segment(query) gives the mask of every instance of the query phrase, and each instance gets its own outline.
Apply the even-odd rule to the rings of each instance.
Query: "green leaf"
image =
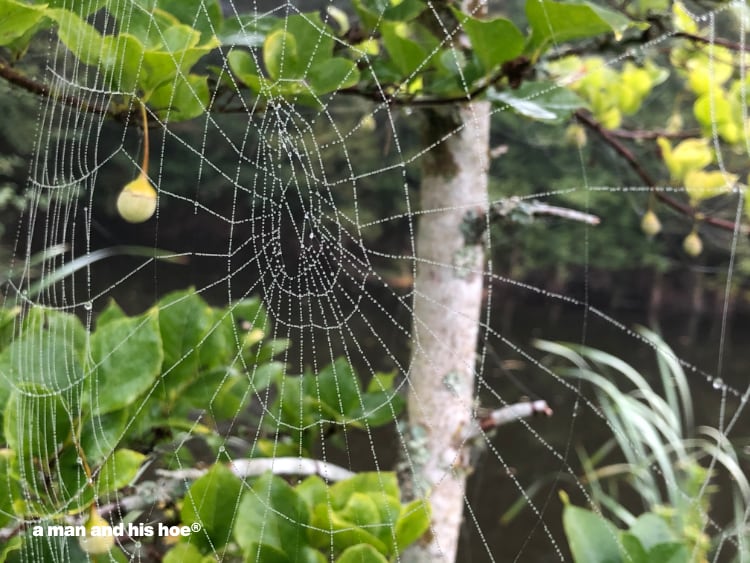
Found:
[[[487,99],[502,107],[509,107],[518,114],[537,120],[560,123],[568,120],[574,111],[587,106],[586,102],[573,92],[565,88],[550,82],[525,82],[517,90],[498,91],[493,88],[488,90]]]
[[[364,544],[360,544],[348,548],[342,552],[341,556],[336,559],[336,563],[388,563],[388,560],[371,545]]]
[[[321,504],[316,506],[313,515],[312,526],[309,532],[314,545],[323,548],[332,544],[336,550],[342,551],[351,546],[363,543],[368,544],[384,555],[389,551],[387,545],[366,529],[359,526],[357,522],[350,521],[337,512],[332,511],[329,506]]]
[[[48,16],[56,21],[58,25],[57,33],[58,37],[73,54],[84,63],[90,65],[98,65],[103,47],[101,34],[92,26],[70,11],[63,9],[57,9],[47,11]]]
[[[76,12],[83,15],[88,15],[104,7],[108,0],[78,0],[75,4]],[[50,8],[60,8],[71,9],[71,0],[31,0],[33,4],[48,6]]]
[[[197,547],[193,544],[183,543],[179,543],[167,552],[162,559],[162,563],[202,563],[203,559],[203,556]],[[191,542],[195,535],[195,534],[191,537]]]
[[[32,6],[13,0],[0,0],[0,46],[8,45],[20,38],[29,30],[38,24],[45,15],[45,6]]]
[[[0,563],[5,563],[8,559],[9,554],[16,551],[21,551],[23,544],[23,538],[17,535],[12,538],[7,542],[4,545],[0,546]]]
[[[192,289],[173,292],[164,297],[157,303],[159,328],[162,343],[163,355],[162,371],[165,375],[166,381],[172,385],[177,382],[194,379],[197,374],[199,366],[199,345],[212,326],[213,314],[207,303]],[[170,386],[170,390],[176,392],[179,390]]]
[[[173,50],[144,50],[141,67],[141,75],[138,82],[140,88],[148,97],[159,87],[164,85],[188,75],[191,68],[205,55],[218,45],[218,39],[198,46],[188,47],[190,40],[185,36],[186,43],[184,48]]]
[[[211,308],[212,327],[202,343],[200,353],[200,369],[222,369],[233,362],[239,349],[239,333],[235,328],[231,315],[225,310]]]
[[[624,29],[634,24],[628,18],[621,14],[599,6],[585,2],[558,3],[552,0],[526,0],[526,12],[529,23],[532,29],[526,51],[536,57],[551,45],[577,39],[589,38],[605,33],[613,32],[618,39]]]
[[[244,552],[246,562],[281,563],[301,563],[295,558],[291,558],[281,549],[275,546],[263,543],[251,542]]]
[[[0,449],[0,473],[3,477],[0,480],[0,528],[4,527],[15,520],[13,505],[16,500],[22,498],[22,492],[20,484],[11,471],[11,466],[15,464],[16,453],[9,449]]]
[[[617,530],[609,521],[591,511],[568,504],[564,507],[563,516],[564,528],[575,563],[620,563],[622,559],[617,541]]]
[[[114,451],[129,425],[130,419],[128,411],[124,409],[104,414],[86,418],[81,429],[80,436],[81,447],[85,453],[90,464],[98,464]]]
[[[259,545],[267,545],[281,553],[285,553],[293,557],[300,552],[305,544],[306,527],[309,523],[309,513],[305,501],[283,480],[267,472],[255,481],[252,487],[244,493],[236,514],[236,519],[233,531],[235,539],[247,557]],[[267,561],[264,556],[261,561]]]
[[[416,18],[426,8],[426,4],[420,0],[404,0],[400,2],[387,0],[354,0],[354,6],[360,18],[362,24],[366,30],[371,31],[384,21],[408,22]]]
[[[61,9],[48,11],[49,15],[58,23],[58,37],[72,53],[84,63],[93,66],[99,66],[103,71],[110,87],[134,94],[138,81],[143,78],[141,74],[141,65],[144,55],[144,47],[136,37],[127,34],[102,36],[96,29],[74,14],[66,10]]]
[[[396,528],[395,532],[398,551],[400,552],[417,540],[426,533],[429,528],[431,517],[431,508],[428,502],[424,500],[418,499],[402,507],[401,514],[396,523]]]
[[[623,532],[620,537],[620,540],[624,549],[625,560],[629,563],[650,563],[647,552],[637,537],[632,534],[627,532]]]
[[[349,499],[355,492],[362,493],[382,493],[398,500],[400,496],[400,491],[395,473],[389,472],[364,472],[358,474],[351,478],[336,483],[330,487],[330,491],[331,505],[334,510],[340,510],[345,506]]]
[[[68,407],[54,390],[37,385],[27,383],[18,385],[11,393],[4,407],[4,433],[8,447],[14,450],[20,463],[32,465],[35,459],[45,465],[53,461],[59,446],[69,438],[72,426]],[[30,471],[35,475],[36,469]]]
[[[310,69],[309,76],[309,82],[312,89],[318,96],[336,90],[351,87],[357,84],[361,75],[354,62],[340,57],[333,57],[324,64],[320,64]]]
[[[200,32],[202,44],[208,41],[215,35],[222,26],[223,17],[221,7],[219,0],[158,0],[157,4],[159,8],[167,12],[184,24]]]
[[[351,366],[345,358],[338,358],[334,363],[327,366],[320,372],[316,379],[316,384],[312,393],[312,399],[319,399],[331,411],[336,415],[337,419],[345,418],[348,414],[354,412],[360,405],[361,392],[358,378]]]
[[[116,303],[114,299],[111,298],[107,306],[96,318],[96,326],[99,328],[111,321],[124,318],[126,315],[120,306]]]
[[[401,35],[401,29],[404,27],[397,24],[388,22],[383,22],[380,27],[383,42],[390,56],[391,62],[401,73],[405,77],[409,77],[419,68],[426,68],[426,63],[427,52],[421,45],[409,38]]]
[[[371,533],[375,533],[376,530],[381,523],[378,507],[368,494],[356,492],[351,495],[343,509],[338,512],[339,516],[355,524],[360,527],[368,529]]]
[[[649,550],[646,561],[649,563],[688,563],[692,560],[691,551],[689,547],[683,543],[672,542],[670,543],[664,543],[656,545]]]
[[[162,36],[167,29],[180,23],[178,19],[168,12],[154,7],[141,7],[134,3],[116,3],[108,2],[108,12],[119,22],[121,33],[126,33],[134,37],[143,45],[144,49],[159,49],[162,45]]]
[[[142,71],[142,63],[145,55],[143,45],[133,36],[126,34],[115,36],[105,36],[102,40],[103,46],[99,63],[112,87],[130,94],[136,94],[137,90],[145,75]]]
[[[114,452],[114,454],[107,459],[96,474],[96,491],[99,496],[104,496],[111,492],[116,491],[130,484],[137,474],[146,456],[140,453],[129,449],[119,449]]]
[[[15,339],[16,327],[16,323],[22,311],[21,306],[15,306],[7,308],[0,307],[0,350],[2,350],[12,343]],[[3,383],[3,378],[0,378],[0,387]]]
[[[287,350],[291,345],[291,341],[287,339],[274,339],[266,342],[259,347],[256,353],[247,354],[245,357],[247,364],[268,362],[268,361]],[[251,331],[249,336],[255,331]]]
[[[394,391],[376,392],[367,393],[362,396],[362,405],[357,407],[348,413],[348,417],[352,420],[352,424],[358,427],[376,427],[391,423],[396,419],[403,410],[405,403],[404,397]]]
[[[207,551],[220,549],[230,540],[237,500],[242,492],[242,481],[221,463],[215,463],[208,472],[193,483],[185,497],[182,505],[181,516],[183,524],[188,525],[198,523],[201,527],[201,533],[192,535],[191,540],[196,542]]]
[[[673,542],[677,539],[676,535],[667,522],[661,517],[656,514],[649,512],[639,516],[631,526],[629,532],[639,539],[645,550],[648,551],[658,544]]]
[[[131,404],[150,388],[160,373],[163,358],[162,343],[159,331],[158,316],[154,311],[141,316],[113,321],[96,330],[91,339],[92,375],[89,382],[89,400],[92,414],[101,414],[117,410]]]
[[[265,67],[270,77],[275,80],[293,78],[299,78],[300,76],[296,71],[299,64],[296,41],[293,35],[282,30],[277,30],[267,36],[264,42],[263,49],[263,59]]]
[[[247,373],[239,373],[236,368],[241,368],[240,364],[232,368],[221,367],[201,376],[180,395],[180,403],[190,403],[194,408],[206,408],[206,399],[209,395],[212,399],[209,408],[213,417],[217,419],[232,419],[260,392],[265,389],[275,380],[284,375],[286,365],[280,362],[271,362],[253,366],[247,366]]]
[[[35,307],[29,311],[23,321],[21,334],[6,348],[0,354],[0,403],[4,403],[8,396],[11,387],[21,383],[38,384],[54,392],[73,392],[72,396],[77,400],[84,380],[84,372],[80,359],[86,340],[86,332],[78,318],[72,315]]]
[[[316,475],[312,475],[303,480],[300,484],[295,487],[296,491],[307,504],[311,512],[317,504],[327,504],[328,498],[327,487],[323,479]]]
[[[467,15],[454,8],[453,12],[471,41],[472,48],[485,70],[488,71],[505,62],[514,59],[522,53],[524,45],[524,38],[522,33],[511,21],[504,18],[499,18],[488,20],[477,19]]]
[[[290,34],[294,37],[295,47],[299,57],[294,64],[289,66],[286,70],[293,78],[310,78],[310,69],[325,63],[331,59],[334,45],[334,37],[333,30],[328,26],[324,24],[317,12],[311,12],[302,14],[296,14],[278,22],[276,29]]]
[[[252,48],[262,46],[266,36],[269,32],[276,28],[278,24],[278,18],[270,16],[264,13],[249,14],[240,14],[229,18],[225,20],[221,31],[217,34],[223,45],[240,46]]]

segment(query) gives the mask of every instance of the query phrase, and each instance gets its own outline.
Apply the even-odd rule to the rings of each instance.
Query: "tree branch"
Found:
[[[678,212],[686,216],[694,218],[699,215],[698,211],[691,206],[674,199],[655,189],[657,184],[629,149],[609,131],[596,121],[586,112],[578,109],[575,113],[575,117],[590,129],[594,131],[609,145],[626,160],[635,173],[639,176],[646,186],[651,187],[656,198]],[[729,231],[734,232],[738,226],[732,221],[700,214],[701,220],[707,224]],[[740,227],[739,231],[744,234],[750,234],[750,227]]]
[[[479,427],[485,431],[507,424],[518,421],[520,419],[542,414],[548,417],[554,413],[545,400],[537,400],[535,401],[525,401],[509,405],[492,411],[478,419]]]
[[[686,39],[696,43],[699,43],[711,45],[718,45],[734,51],[745,52],[750,52],[750,45],[731,41],[720,37],[706,38],[699,35],[683,32],[676,32],[673,37]]]
[[[524,401],[483,413],[477,417],[477,425],[473,425],[468,431],[465,437],[468,441],[478,437],[482,432],[486,432],[501,426],[515,422],[521,419],[530,417],[542,414],[548,417],[554,413],[545,400],[538,400],[534,401]]]
[[[645,130],[613,129],[608,131],[615,137],[636,140],[654,140],[660,137],[675,139],[685,139],[695,137],[700,135],[700,131],[696,129],[675,132],[671,132],[663,130],[652,130],[654,131]]]
[[[527,201],[515,196],[504,199],[492,206],[490,219],[492,220],[497,217],[505,218],[515,213],[521,213],[532,217],[535,215],[544,215],[557,216],[569,220],[581,222],[594,226],[600,224],[600,218],[595,215],[564,207],[551,205],[534,200]]]
[[[13,84],[33,94],[57,101],[64,105],[88,112],[96,114],[115,116],[116,114],[111,111],[108,106],[103,106],[89,103],[75,96],[69,95],[63,95],[53,90],[46,84],[37,81],[18,71],[9,63],[0,57],[0,77]]]
[[[236,476],[242,479],[259,476],[270,470],[275,475],[293,475],[302,476],[317,475],[329,481],[340,481],[352,477],[356,474],[344,468],[325,461],[307,458],[289,457],[272,458],[238,459],[230,462],[229,468]],[[156,470],[157,475],[170,479],[179,480],[195,480],[205,474],[208,470],[190,468],[181,470]]]

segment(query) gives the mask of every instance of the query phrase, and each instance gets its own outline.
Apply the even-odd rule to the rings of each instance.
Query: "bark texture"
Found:
[[[413,494],[426,497],[433,508],[431,532],[401,558],[409,562],[455,562],[463,514],[466,477],[470,469],[466,444],[474,416],[474,374],[483,285],[484,242],[467,232],[468,218],[486,212],[489,138],[489,105],[485,102],[475,102],[464,106],[426,112],[426,146],[433,148],[423,157],[422,180],[420,191],[421,209],[416,242],[417,262],[413,302],[412,351],[408,405],[408,466]]]

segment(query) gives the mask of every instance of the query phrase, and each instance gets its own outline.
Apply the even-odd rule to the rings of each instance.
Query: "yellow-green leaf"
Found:
[[[499,18],[488,20],[482,20],[468,16],[455,9],[454,13],[470,40],[475,53],[485,70],[489,70],[520,55],[523,49],[524,41],[523,35],[509,19]]]
[[[263,60],[268,74],[272,79],[277,80],[283,78],[288,78],[297,77],[294,71],[298,64],[298,57],[296,40],[293,35],[282,30],[277,30],[267,36],[264,42],[263,49]]]
[[[45,15],[45,5],[33,6],[12,0],[0,0],[0,45],[4,46],[23,36],[26,32],[38,23]]]
[[[690,170],[685,177],[685,187],[692,203],[696,203],[702,200],[724,194],[729,192],[738,179],[737,175],[727,173],[719,171]]]
[[[696,139],[686,139],[673,148],[667,139],[660,137],[657,142],[661,150],[662,156],[670,173],[671,180],[676,183],[682,183],[689,171],[702,169],[713,161],[713,154],[709,146],[709,140],[704,138]]]
[[[683,3],[678,0],[672,4],[673,21],[676,29],[683,32],[694,34],[698,32],[698,26],[685,7]]]

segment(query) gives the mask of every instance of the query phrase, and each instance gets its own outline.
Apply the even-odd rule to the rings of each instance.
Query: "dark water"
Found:
[[[523,394],[547,400],[555,412],[551,418],[530,420],[531,431],[520,424],[500,428],[491,443],[495,450],[485,454],[469,484],[469,499],[482,532],[474,525],[466,524],[461,561],[486,561],[490,552],[496,561],[559,561],[550,534],[568,559],[561,523],[562,504],[558,496],[559,489],[567,491],[575,504],[584,505],[586,501],[571,476],[581,474],[576,448],[585,448],[589,455],[613,435],[609,429],[586,405],[576,406],[577,393],[567,389],[548,374],[521,359],[513,370],[501,370],[498,363],[488,367],[485,376],[489,385],[509,402]],[[686,314],[673,313],[659,316],[656,321],[663,338],[674,350],[678,357],[696,368],[695,372],[686,367],[694,402],[696,423],[719,428],[733,416],[740,402],[737,397],[718,391],[707,377],[716,377],[721,359],[721,377],[727,385],[741,392],[745,391],[750,358],[746,348],[750,333],[749,319],[729,316],[723,328],[721,315],[697,317]],[[622,329],[589,314],[584,322],[581,311],[536,305],[529,307],[518,306],[505,323],[513,342],[533,352],[530,342],[535,338],[576,342],[605,350],[625,360],[638,369],[657,391],[661,390],[654,351]],[[518,486],[527,487],[542,478],[550,479],[534,497],[539,515],[527,508],[507,526],[500,522],[501,514],[520,497]],[[725,487],[714,498],[712,515],[719,523],[730,516],[731,497]],[[646,313],[613,311],[609,313],[626,327],[649,324]],[[750,432],[750,417],[743,414],[728,439],[741,443]],[[624,485],[621,500],[636,514],[647,509]],[[517,482],[510,478],[500,458],[511,468]],[[562,456],[564,461],[551,454],[550,447]],[[592,396],[584,387],[582,394]],[[740,448],[740,457],[748,458]]]

